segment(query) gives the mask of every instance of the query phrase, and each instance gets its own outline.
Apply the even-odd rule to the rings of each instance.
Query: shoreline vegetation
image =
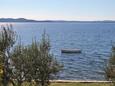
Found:
[[[17,40],[17,38],[16,31],[15,33],[12,29],[12,25],[8,25],[4,26],[1,26],[0,37],[0,86],[8,86],[9,83],[12,83],[13,86],[23,86],[23,83],[27,82],[31,85],[25,85],[28,86],[32,86],[34,82],[34,86],[46,86],[50,85],[50,81],[48,80],[56,78],[57,73],[62,69],[62,65],[60,64],[52,53],[50,53],[50,41],[48,36],[45,32],[43,33],[40,41],[34,40],[36,39],[32,40],[31,44],[27,45],[23,45],[20,40],[16,46],[15,44]]]

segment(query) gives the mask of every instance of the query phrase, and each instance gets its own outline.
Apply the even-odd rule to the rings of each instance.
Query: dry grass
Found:
[[[59,83],[55,82],[57,83],[50,83],[52,84],[48,86],[111,86],[111,84],[109,83]],[[30,86],[30,84],[26,82],[24,82],[22,86]],[[9,86],[14,86],[11,84],[9,84]],[[34,86],[36,85],[31,85]],[[0,86],[2,86],[1,84]]]
[[[51,86],[111,86],[110,83],[52,83]]]

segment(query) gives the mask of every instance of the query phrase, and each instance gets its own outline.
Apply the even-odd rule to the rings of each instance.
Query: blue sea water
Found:
[[[85,23],[67,22],[42,22],[40,23],[12,23],[13,25],[13,27],[16,32],[20,37],[22,41],[21,42],[26,45],[31,43],[32,39],[40,40],[41,38],[41,36],[44,31],[45,30],[48,35],[49,35],[51,44],[51,52],[54,53],[54,54],[59,61],[64,64],[64,68],[63,69],[59,74],[59,79],[66,79],[71,80],[69,79],[78,80],[105,80],[104,74],[104,70],[105,66],[106,65],[111,54],[112,41],[115,42],[115,23]],[[64,48],[78,48],[82,50],[82,53],[80,54],[65,54],[61,53],[61,49],[63,49]]]

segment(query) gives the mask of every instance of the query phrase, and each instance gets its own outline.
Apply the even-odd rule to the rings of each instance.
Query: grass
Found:
[[[53,83],[49,86],[111,86],[110,83]]]
[[[52,84],[48,86],[113,86],[109,83],[50,83]],[[25,83],[21,86],[30,86],[29,83]],[[9,84],[9,86],[14,86],[10,84]],[[0,86],[2,86],[1,84]],[[33,84],[32,86],[34,86]]]

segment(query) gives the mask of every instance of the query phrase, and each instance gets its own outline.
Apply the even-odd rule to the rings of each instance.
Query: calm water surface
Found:
[[[32,38],[36,38],[36,39],[40,40],[41,36],[41,35],[45,29],[48,34],[49,34],[51,42],[51,52],[53,52],[57,59],[64,64],[64,68],[63,69],[59,74],[59,79],[68,79],[87,80],[104,80],[104,71],[105,64],[107,64],[111,51],[111,45],[112,45],[111,41],[115,42],[115,23],[12,23],[14,28],[14,29],[21,38],[23,44],[26,44],[24,45],[31,43]],[[82,50],[82,53],[80,54],[62,54],[60,50],[64,48],[78,48]]]

